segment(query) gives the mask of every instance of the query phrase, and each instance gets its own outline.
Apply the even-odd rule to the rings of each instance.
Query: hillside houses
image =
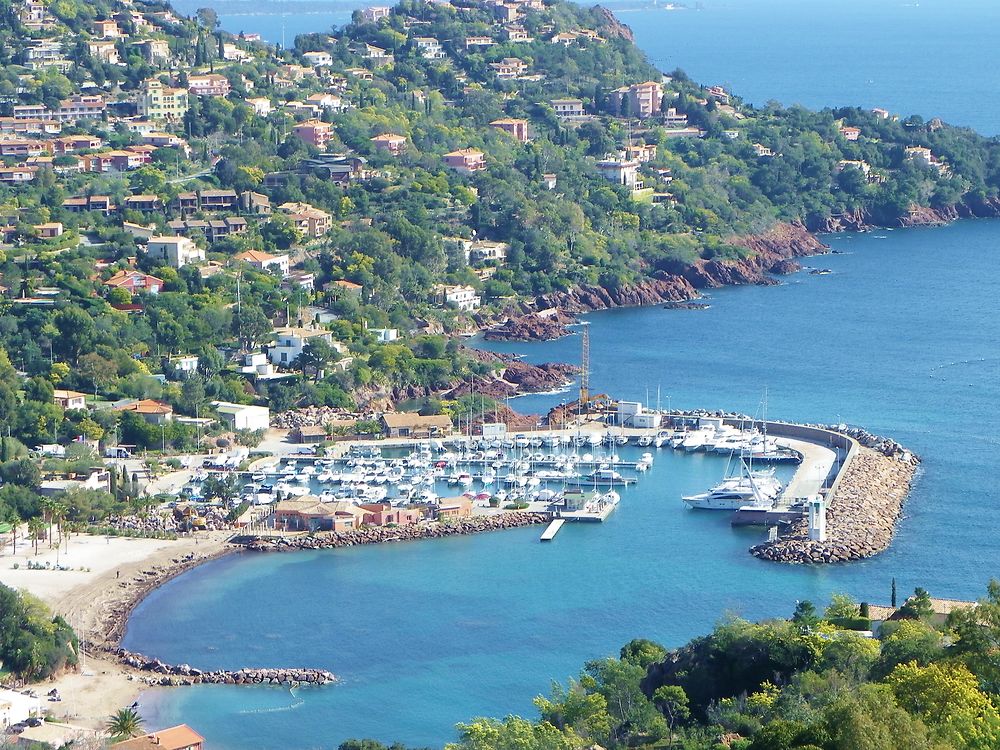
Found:
[[[610,92],[608,96],[608,106],[611,111],[621,115],[643,118],[648,118],[652,117],[660,112],[663,95],[663,85],[654,81],[647,81],[642,83],[621,87]]]
[[[444,161],[445,165],[459,173],[466,174],[472,174],[486,169],[486,163],[485,154],[481,151],[475,149],[467,148],[447,153],[444,157]]]
[[[369,139],[377,150],[384,151],[394,156],[399,156],[405,149],[407,137],[391,133],[385,133]]]
[[[511,135],[521,143],[527,143],[530,139],[528,121],[523,119],[505,118],[501,118],[488,123],[491,127]]]
[[[281,212],[288,216],[301,234],[308,238],[320,238],[330,230],[332,219],[331,215],[309,204],[300,202],[289,202],[278,207]]]

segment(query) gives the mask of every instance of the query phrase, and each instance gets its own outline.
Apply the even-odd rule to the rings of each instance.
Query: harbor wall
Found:
[[[826,490],[824,494],[828,503],[832,503],[843,476],[860,446],[857,440],[845,433],[818,426],[785,422],[754,420],[751,426],[774,437],[782,437],[809,442],[827,447],[836,452],[837,458],[823,484]],[[738,419],[726,419],[725,423],[735,427],[746,427],[746,422]]]

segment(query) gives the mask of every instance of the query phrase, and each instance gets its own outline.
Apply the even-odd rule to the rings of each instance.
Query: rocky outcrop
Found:
[[[558,292],[538,297],[535,302],[536,309],[555,308],[571,313],[579,313],[612,308],[651,305],[672,301],[683,301],[696,298],[698,293],[682,276],[665,274],[658,278],[645,279],[632,285],[610,288],[594,285],[584,285],[567,292]]]
[[[504,381],[512,383],[517,386],[520,391],[527,393],[545,392],[555,390],[565,386],[571,382],[578,370],[576,366],[563,363],[545,363],[538,365],[532,365],[519,360],[508,365],[502,373]]]
[[[620,22],[611,10],[599,5],[593,7],[593,10],[600,16],[601,20],[598,25],[601,34],[605,39],[621,38],[634,43],[634,36],[630,27]]]
[[[511,316],[501,323],[484,330],[483,335],[487,341],[545,341],[557,339],[570,333],[565,326],[576,322],[573,317],[559,310],[554,311],[532,312],[521,315]]]
[[[770,269],[770,273],[780,275],[787,275],[801,271],[803,269],[803,265],[794,260],[787,259],[776,262]]]
[[[842,475],[827,512],[827,539],[822,542],[809,540],[806,519],[795,522],[778,539],[751,548],[751,553],[762,559],[778,562],[799,564],[844,562],[871,557],[885,550],[889,545],[920,460],[893,442],[877,439],[874,447],[859,447]]]
[[[446,524],[438,523],[388,527],[368,527],[342,532],[331,532],[299,537],[261,537],[257,536],[236,538],[232,542],[250,551],[289,551],[303,549],[316,549],[335,548],[392,542],[445,537],[501,530],[545,523],[549,520],[548,514],[512,511],[486,516],[477,516]]]
[[[336,678],[330,671],[313,668],[270,668],[204,671],[186,664],[174,665],[120,648],[107,649],[107,653],[124,666],[137,671],[159,676],[152,684],[171,686],[203,684],[252,685],[270,684],[275,685],[322,685],[334,682]]]

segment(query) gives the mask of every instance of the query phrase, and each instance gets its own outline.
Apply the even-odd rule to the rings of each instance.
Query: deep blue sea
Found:
[[[605,525],[566,527],[552,544],[539,545],[535,528],[465,538],[310,553],[234,556],[203,566],[168,583],[142,603],[130,621],[125,647],[201,668],[298,665],[330,668],[343,679],[334,686],[291,693],[287,689],[206,687],[145,693],[140,703],[149,727],[186,721],[206,736],[214,748],[334,748],[348,736],[438,746],[455,738],[454,723],[484,714],[533,713],[531,698],[577,672],[585,660],[611,653],[637,635],[677,646],[731,612],[753,618],[789,614],[798,598],[824,602],[834,590],[877,603],[887,601],[892,576],[903,592],[922,585],[939,597],[976,598],[991,575],[1000,575],[994,516],[1000,502],[996,478],[1000,413],[1000,263],[1000,222],[971,220],[943,228],[887,231],[824,238],[841,253],[806,260],[807,266],[832,269],[831,275],[795,274],[778,286],[713,290],[704,311],[618,310],[591,315],[592,387],[626,398],[655,401],[658,387],[663,405],[756,411],[766,388],[769,417],[859,424],[902,441],[925,459],[891,550],[868,562],[825,568],[784,567],[757,561],[745,552],[760,532],[731,530],[723,517],[684,510],[678,496],[708,487],[723,471],[720,459],[659,451],[653,470],[637,486],[624,491],[620,508]],[[929,113],[1000,133],[1000,98],[968,92],[996,84],[982,61],[994,11],[984,2],[980,21],[967,2],[922,2],[918,5],[850,1],[837,3],[705,2],[702,11],[640,11],[623,17],[639,29],[644,48],[706,81],[730,83],[756,101],[771,98],[814,105],[855,102]],[[575,336],[549,343],[504,345],[534,361],[578,361],[580,340]],[[899,91],[897,101],[865,86],[873,58]],[[542,412],[562,397],[553,395],[518,399],[521,411]],[[835,61],[809,51],[839,48],[831,36],[845,44]],[[914,22],[926,12],[934,22]]]

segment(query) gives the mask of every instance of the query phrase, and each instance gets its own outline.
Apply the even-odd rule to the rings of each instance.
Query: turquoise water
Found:
[[[894,437],[922,455],[925,461],[891,550],[875,559],[847,566],[810,569],[763,564],[745,553],[760,533],[730,530],[723,517],[686,511],[677,497],[709,486],[723,470],[718,458],[659,452],[655,466],[638,486],[625,491],[619,509],[606,525],[566,527],[552,545],[538,544],[536,528],[457,539],[291,555],[230,557],[193,570],[153,593],[134,613],[124,645],[165,659],[204,667],[305,665],[330,668],[343,678],[338,685],[291,694],[285,689],[208,687],[147,693],[140,701],[148,726],[188,721],[217,748],[332,748],[349,736],[438,746],[454,738],[453,724],[480,714],[532,713],[531,697],[576,672],[585,660],[611,653],[631,637],[647,636],[673,646],[708,628],[728,610],[751,618],[787,614],[801,597],[822,601],[833,591],[847,591],[859,598],[885,602],[893,575],[903,592],[921,584],[939,596],[976,597],[996,568],[998,545],[992,521],[1000,499],[996,476],[1000,406],[1000,321],[995,313],[1000,284],[1000,223],[981,221],[941,228],[837,236],[826,240],[843,253],[806,261],[835,271],[829,276],[793,275],[778,287],[713,290],[705,311],[619,310],[591,315],[593,388],[627,398],[654,400],[659,385],[663,405],[755,411],[766,387],[769,416],[804,421],[848,421]],[[705,2],[702,11],[631,10],[626,2],[614,5],[661,68],[683,67],[697,79],[730,85],[756,102],[773,98],[815,106],[854,103],[934,115],[1000,133],[997,81],[989,66],[997,9],[995,4],[923,0],[917,8],[894,2],[793,3],[789,0]],[[571,337],[551,343],[497,346],[537,361],[577,361],[580,340]],[[260,29],[232,23],[220,6],[224,25],[279,39],[279,14],[253,16]],[[287,34],[324,27],[320,16],[286,17]],[[521,411],[543,412],[561,396],[519,398]]]
[[[893,575],[903,592],[922,584],[940,596],[976,597],[995,568],[998,547],[991,519],[1000,500],[995,479],[1000,390],[1000,320],[993,314],[1000,278],[995,258],[999,224],[982,220],[947,227],[828,238],[843,253],[806,261],[833,274],[788,276],[782,286],[718,290],[705,311],[621,310],[591,315],[594,388],[642,400],[660,384],[663,404],[755,410],[766,386],[771,417],[858,423],[896,437],[926,459],[892,549],[875,559],[847,566],[802,569],[761,563],[745,553],[760,532],[731,530],[722,516],[685,511],[677,497],[706,487],[722,472],[722,459],[660,451],[653,469],[637,487],[627,489],[617,513],[603,526],[567,526],[552,545],[538,544],[536,528],[457,539],[288,555],[246,555],[219,560],[169,582],[136,609],[124,643],[128,648],[205,668],[299,664],[329,668],[342,677],[341,684],[291,695],[286,690],[207,687],[146,694],[141,708],[150,726],[187,720],[219,748],[332,748],[345,738],[363,736],[438,746],[454,737],[453,724],[479,714],[532,713],[531,698],[555,679],[570,677],[589,658],[611,653],[633,636],[647,636],[674,646],[710,627],[726,611],[752,618],[788,614],[801,597],[823,601],[835,590],[873,601],[887,601]],[[577,358],[577,336],[553,343],[504,346],[537,360]],[[541,409],[559,396],[522,398],[519,408]]]

